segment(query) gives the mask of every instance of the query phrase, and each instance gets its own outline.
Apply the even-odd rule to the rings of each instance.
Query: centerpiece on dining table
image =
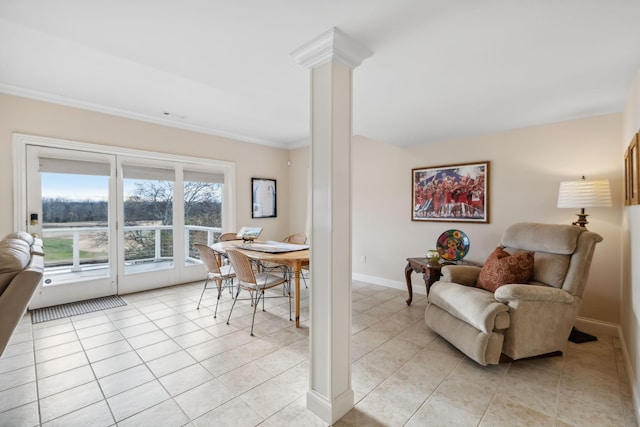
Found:
[[[262,227],[242,227],[238,233],[236,237],[243,240],[246,243],[250,243],[257,239],[263,230]]]

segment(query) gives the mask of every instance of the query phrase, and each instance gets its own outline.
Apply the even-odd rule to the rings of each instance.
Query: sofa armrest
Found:
[[[42,278],[42,270],[36,267],[29,268],[19,273],[0,296],[0,356],[3,353],[14,331],[27,309],[28,305]]]
[[[494,296],[497,301],[504,303],[508,303],[515,300],[525,301],[552,302],[570,304],[575,301],[575,297],[564,290],[546,286],[542,286],[522,284],[511,284],[501,286],[495,291]]]
[[[455,265],[446,265],[442,267],[441,272],[442,276],[440,280],[445,282],[449,282],[461,284],[467,286],[475,287],[479,275],[482,268],[477,266]]]

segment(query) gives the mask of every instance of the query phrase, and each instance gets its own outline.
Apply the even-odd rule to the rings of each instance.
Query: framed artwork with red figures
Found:
[[[412,221],[421,221],[466,222],[489,223],[489,161],[441,166],[412,168]]]

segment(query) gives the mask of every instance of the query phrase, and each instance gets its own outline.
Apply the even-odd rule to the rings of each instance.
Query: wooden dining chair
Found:
[[[294,244],[305,244],[307,240],[307,238],[306,234],[302,233],[296,233],[288,236],[283,239],[283,242]]]
[[[236,232],[225,232],[227,233],[222,233],[219,237],[219,241],[222,242],[235,240],[239,240]],[[222,265],[228,265],[229,261],[225,253],[221,253],[221,261]]]
[[[233,232],[228,232],[226,233],[222,233],[219,238],[219,241],[224,242],[224,241],[239,240],[237,236],[237,233]]]
[[[219,258],[217,253],[211,248],[205,245],[199,244],[194,244],[194,246],[197,250],[204,265],[207,271],[207,276],[197,307],[198,310],[205,291],[210,280],[215,280],[217,286],[218,292],[214,314],[214,318],[216,318],[218,305],[222,294],[223,289],[227,288],[231,291],[233,287],[233,280],[236,275],[232,265],[220,265],[218,260]]]
[[[264,303],[265,298],[281,298],[284,296],[266,296],[265,291],[280,285],[283,285],[285,289],[285,297],[289,299],[290,322],[292,320],[291,311],[291,290],[288,275],[284,274],[282,276],[263,271],[255,271],[254,266],[250,258],[241,252],[233,249],[228,249],[227,254],[236,273],[238,281],[238,286],[234,298],[227,322],[228,324],[241,290],[249,291],[251,304],[253,308],[253,315],[250,335],[253,336],[255,317],[258,304],[262,299],[263,308],[265,312]]]

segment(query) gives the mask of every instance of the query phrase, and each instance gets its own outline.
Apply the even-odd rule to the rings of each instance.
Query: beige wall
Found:
[[[23,98],[0,94],[0,198],[5,201],[0,206],[0,236],[12,231],[13,225],[13,203],[12,133],[21,133],[103,145],[236,162],[237,213],[236,218],[237,227],[248,225],[264,227],[263,237],[267,239],[279,239],[288,234],[289,220],[289,175],[287,169],[288,151],[154,124]],[[251,219],[251,177],[270,178],[277,180],[277,218]]]
[[[597,248],[581,316],[617,324],[620,320],[621,269],[622,177],[621,142],[630,139],[628,133],[640,126],[640,91],[638,82],[623,121],[622,114],[549,125],[454,141],[403,148],[358,137],[353,140],[353,270],[355,276],[391,286],[404,287],[403,271],[406,257],[424,255],[426,250],[434,247],[437,236],[448,228],[460,228],[469,235],[472,245],[467,259],[482,262],[498,242],[505,227],[515,221],[536,221],[552,223],[567,223],[575,220],[574,210],[555,208],[558,184],[561,180],[576,179],[584,173],[589,178],[609,178],[612,185],[614,208],[590,209],[590,229],[603,235],[604,241]],[[13,189],[12,134],[16,132],[114,146],[232,161],[237,165],[237,225],[257,225],[265,227],[264,238],[274,239],[305,229],[309,159],[307,148],[287,151],[79,109],[0,94],[0,197],[11,202]],[[490,160],[491,224],[410,222],[411,168],[479,161]],[[250,180],[252,176],[278,179],[278,218],[253,220],[250,216]],[[627,340],[635,349],[639,325],[631,302],[632,286],[623,288],[623,325]],[[13,230],[13,203],[2,203],[0,207],[0,236]],[[631,235],[640,234],[640,220],[634,214],[629,219]],[[414,274],[414,288],[423,289],[422,281]],[[624,212],[639,213],[635,206]],[[640,236],[630,243],[640,245]],[[635,278],[632,282],[638,288],[640,282]]]
[[[619,324],[620,254],[619,236],[622,209],[621,162],[618,148],[622,124],[621,114],[601,117],[524,129],[484,136],[401,149],[358,138],[354,142],[353,272],[403,283],[403,271],[407,257],[423,256],[427,249],[435,248],[437,237],[448,228],[459,228],[469,235],[471,249],[466,259],[482,262],[498,243],[506,226],[514,222],[525,221],[549,223],[569,223],[576,220],[577,209],[558,209],[556,205],[559,181],[579,179],[582,174],[592,179],[606,178],[611,181],[614,207],[589,209],[589,229],[602,235],[605,239],[597,248],[580,316]],[[411,168],[481,161],[490,160],[490,224],[466,223],[411,222]],[[414,285],[424,288],[415,274]],[[361,256],[366,256],[367,262],[361,263]]]
[[[631,373],[634,380],[632,384],[636,405],[636,414],[640,414],[640,275],[640,205],[625,207],[623,218],[623,236],[621,240],[623,248],[623,274],[621,316],[621,322],[624,341],[628,354]],[[624,115],[624,129],[621,141],[621,150],[619,156],[623,153],[632,137],[640,128],[640,70],[635,80]]]
[[[353,139],[353,197],[353,270],[354,278],[404,289],[404,268],[408,257],[424,256],[427,250],[434,248],[438,236],[447,229],[459,228],[469,235],[471,245],[467,260],[482,262],[498,243],[506,226],[514,222],[529,221],[548,223],[569,223],[576,220],[577,209],[558,209],[556,205],[559,181],[578,179],[583,174],[592,179],[609,178],[612,188],[614,207],[589,209],[589,229],[602,235],[604,240],[597,248],[581,312],[582,317],[615,324],[620,323],[620,227],[622,211],[622,164],[619,148],[623,115],[617,114],[589,119],[549,125],[453,141],[402,148],[360,137]],[[411,168],[443,165],[490,160],[490,224],[411,221]],[[304,204],[292,204],[291,219],[303,216]],[[424,293],[424,284],[419,276],[413,274],[414,290]],[[301,164],[309,150],[299,149],[294,154]],[[295,165],[301,173],[308,163]]]
[[[289,216],[290,220],[290,233],[296,233],[300,232],[308,234],[311,232],[307,228],[307,218],[308,192],[310,176],[309,167],[310,167],[309,150],[306,148],[289,151],[289,159],[291,163],[289,167],[290,189],[289,199],[290,203],[290,212]]]

